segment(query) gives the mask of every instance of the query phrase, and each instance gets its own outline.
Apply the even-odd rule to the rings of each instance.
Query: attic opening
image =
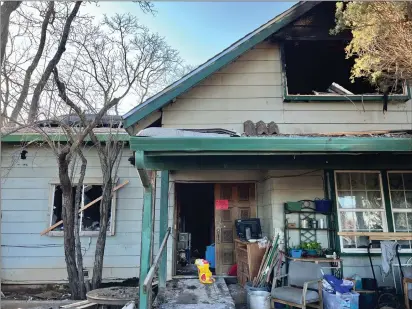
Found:
[[[366,78],[362,79],[358,78],[352,83],[350,79],[351,69],[355,63],[355,58],[346,59],[345,52],[345,48],[348,42],[336,40],[323,40],[318,41],[288,41],[284,43],[285,64],[288,94],[295,95],[370,95],[383,94],[381,89],[375,85],[372,85]],[[389,91],[393,94],[403,94],[404,92],[401,83]]]

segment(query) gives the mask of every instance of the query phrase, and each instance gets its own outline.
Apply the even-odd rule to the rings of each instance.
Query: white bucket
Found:
[[[270,309],[270,300],[271,296],[269,292],[265,291],[251,291],[249,294],[250,302],[249,309]]]

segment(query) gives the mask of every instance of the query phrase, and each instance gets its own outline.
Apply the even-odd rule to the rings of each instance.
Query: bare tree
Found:
[[[81,250],[77,212],[80,206],[81,194],[87,163],[82,151],[87,137],[92,141],[98,152],[103,178],[103,191],[100,206],[100,228],[96,246],[92,283],[93,288],[97,288],[102,280],[106,234],[113,186],[123,144],[115,137],[121,128],[115,128],[106,142],[102,144],[96,137],[94,129],[101,124],[102,118],[115,113],[119,113],[119,107],[126,97],[133,97],[137,104],[159,89],[182,69],[182,62],[176,50],[167,45],[164,39],[137,22],[136,18],[129,14],[107,16],[99,23],[90,18],[76,18],[81,2],[76,2],[66,13],[65,18],[59,18],[60,25],[54,24],[59,12],[51,3],[42,8],[44,18],[36,22],[38,48],[36,53],[29,56],[25,53],[22,60],[30,70],[25,69],[16,71],[12,61],[7,61],[7,66],[2,71],[3,76],[8,76],[8,82],[1,85],[3,89],[8,89],[2,98],[3,106],[21,109],[13,114],[12,121],[18,125],[17,129],[24,127],[30,127],[44,137],[57,159],[59,179],[62,192],[64,235],[64,251],[69,282],[73,299],[83,298],[85,291]],[[67,137],[68,143],[56,143],[42,127],[49,119],[53,119]],[[77,126],[72,126],[61,119],[63,114],[76,115],[80,120]],[[75,180],[70,169],[77,159],[81,161],[80,176]],[[21,92],[11,95],[12,85],[17,85],[17,89],[25,89],[25,83],[30,85],[27,91],[20,100]],[[40,46],[43,32],[45,39],[44,47]],[[139,1],[140,6],[151,5],[145,1]],[[41,62],[47,63],[44,68],[38,69]],[[37,60],[37,54],[42,54],[41,61]],[[19,31],[24,33],[24,27],[20,25]],[[20,17],[28,19],[22,12]],[[76,193],[71,189],[77,185]],[[93,113],[93,117],[85,116]]]

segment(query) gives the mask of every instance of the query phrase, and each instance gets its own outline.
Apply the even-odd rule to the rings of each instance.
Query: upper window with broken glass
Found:
[[[353,37],[350,31],[343,31],[335,35],[329,32],[335,27],[335,2],[324,2],[270,38],[274,41],[280,42],[285,92],[285,100],[347,100],[383,100],[385,94],[394,98],[404,99],[408,94],[405,82],[401,81],[392,85],[372,85],[368,79],[357,78],[351,81],[351,70],[356,59],[346,57],[345,48]]]
[[[100,200],[93,202],[102,196],[102,184],[85,184],[82,189],[82,194],[80,208],[91,205],[79,214],[79,228],[81,236],[91,236],[98,235],[100,228]],[[50,227],[62,220],[62,206],[63,202],[62,197],[62,190],[58,184],[53,185],[52,208],[50,222]],[[109,208],[107,232],[109,236],[114,234],[114,210],[115,212],[114,201],[115,197],[113,195]],[[50,233],[51,236],[56,235],[58,236],[63,235],[64,225],[60,224],[53,229]],[[74,198],[77,187],[73,186],[73,208],[75,203]]]

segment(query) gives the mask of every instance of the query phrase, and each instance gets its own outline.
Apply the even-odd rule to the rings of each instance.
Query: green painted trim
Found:
[[[385,204],[386,218],[389,232],[394,232],[393,219],[393,218],[390,199],[389,192],[389,187],[388,183],[387,170],[381,170],[382,186]]]
[[[7,143],[34,142],[36,141],[41,142],[45,142],[46,140],[43,135],[36,133],[25,134],[23,133],[18,133],[16,134],[12,134],[4,136],[1,136],[1,142]],[[106,134],[108,133],[100,134],[96,133],[96,136],[99,141],[104,142],[112,138],[114,135],[118,141],[129,141],[130,136],[126,134]],[[69,140],[65,134],[48,134],[49,138],[54,142],[66,142]],[[90,137],[88,135],[85,139],[86,142],[90,141]]]
[[[331,198],[332,202],[332,209],[334,224],[336,231],[340,230],[339,229],[339,225],[338,212],[337,214],[338,209],[337,198],[336,200],[335,174],[334,170],[328,170],[328,174]],[[337,250],[337,254],[341,252],[340,236],[337,235],[337,232],[334,233],[335,241],[335,249]]]
[[[160,218],[159,239],[159,244],[161,244],[167,232],[168,226],[168,215],[169,183],[169,171],[161,171],[161,181],[160,204]],[[167,272],[167,247],[162,256],[160,261],[160,265],[158,270],[159,284],[159,288],[166,288]]]
[[[243,152],[247,153],[264,151],[265,152],[339,152],[412,152],[412,138],[388,138],[380,137],[378,138],[356,137],[263,137],[175,137],[171,138],[149,137],[130,137],[131,149],[136,151],[153,152],[171,152],[175,151],[192,153],[197,152],[213,152],[217,151],[226,152],[228,156],[233,154],[230,152]]]
[[[124,127],[127,128],[139,121],[153,112],[162,108],[174,99],[194,86],[204,79],[231,62],[264,40],[301,16],[320,3],[319,1],[304,1],[306,2],[299,3],[290,9],[285,16],[279,17],[279,20],[275,22],[271,25],[265,28],[234,48],[229,52],[223,55],[186,80],[177,85],[147,104],[143,103],[141,108],[138,109],[124,118]]]
[[[147,275],[151,265],[151,253],[152,243],[153,223],[152,219],[153,207],[153,191],[152,186],[148,186],[144,191],[143,212],[142,224],[141,241],[140,267],[139,282],[139,309],[148,309],[151,307],[151,303],[150,295],[144,291],[144,280]]]
[[[289,102],[325,101],[329,102],[340,101],[346,101],[350,103],[350,101],[364,101],[368,102],[373,101],[383,101],[383,95],[349,95],[345,96],[341,95],[292,95],[286,94],[284,100],[284,101]],[[411,97],[408,95],[390,95],[388,97],[390,101],[404,101],[409,99]]]
[[[293,154],[275,155],[215,155],[211,155],[203,156],[202,154],[189,156],[182,155],[166,156],[145,156],[143,160],[136,161],[136,167],[152,170],[248,170],[281,169],[319,169],[378,170],[382,169],[401,170],[412,170],[412,162],[409,154],[395,155],[388,153],[379,153],[381,154],[342,155],[307,155],[303,154],[297,155]]]

